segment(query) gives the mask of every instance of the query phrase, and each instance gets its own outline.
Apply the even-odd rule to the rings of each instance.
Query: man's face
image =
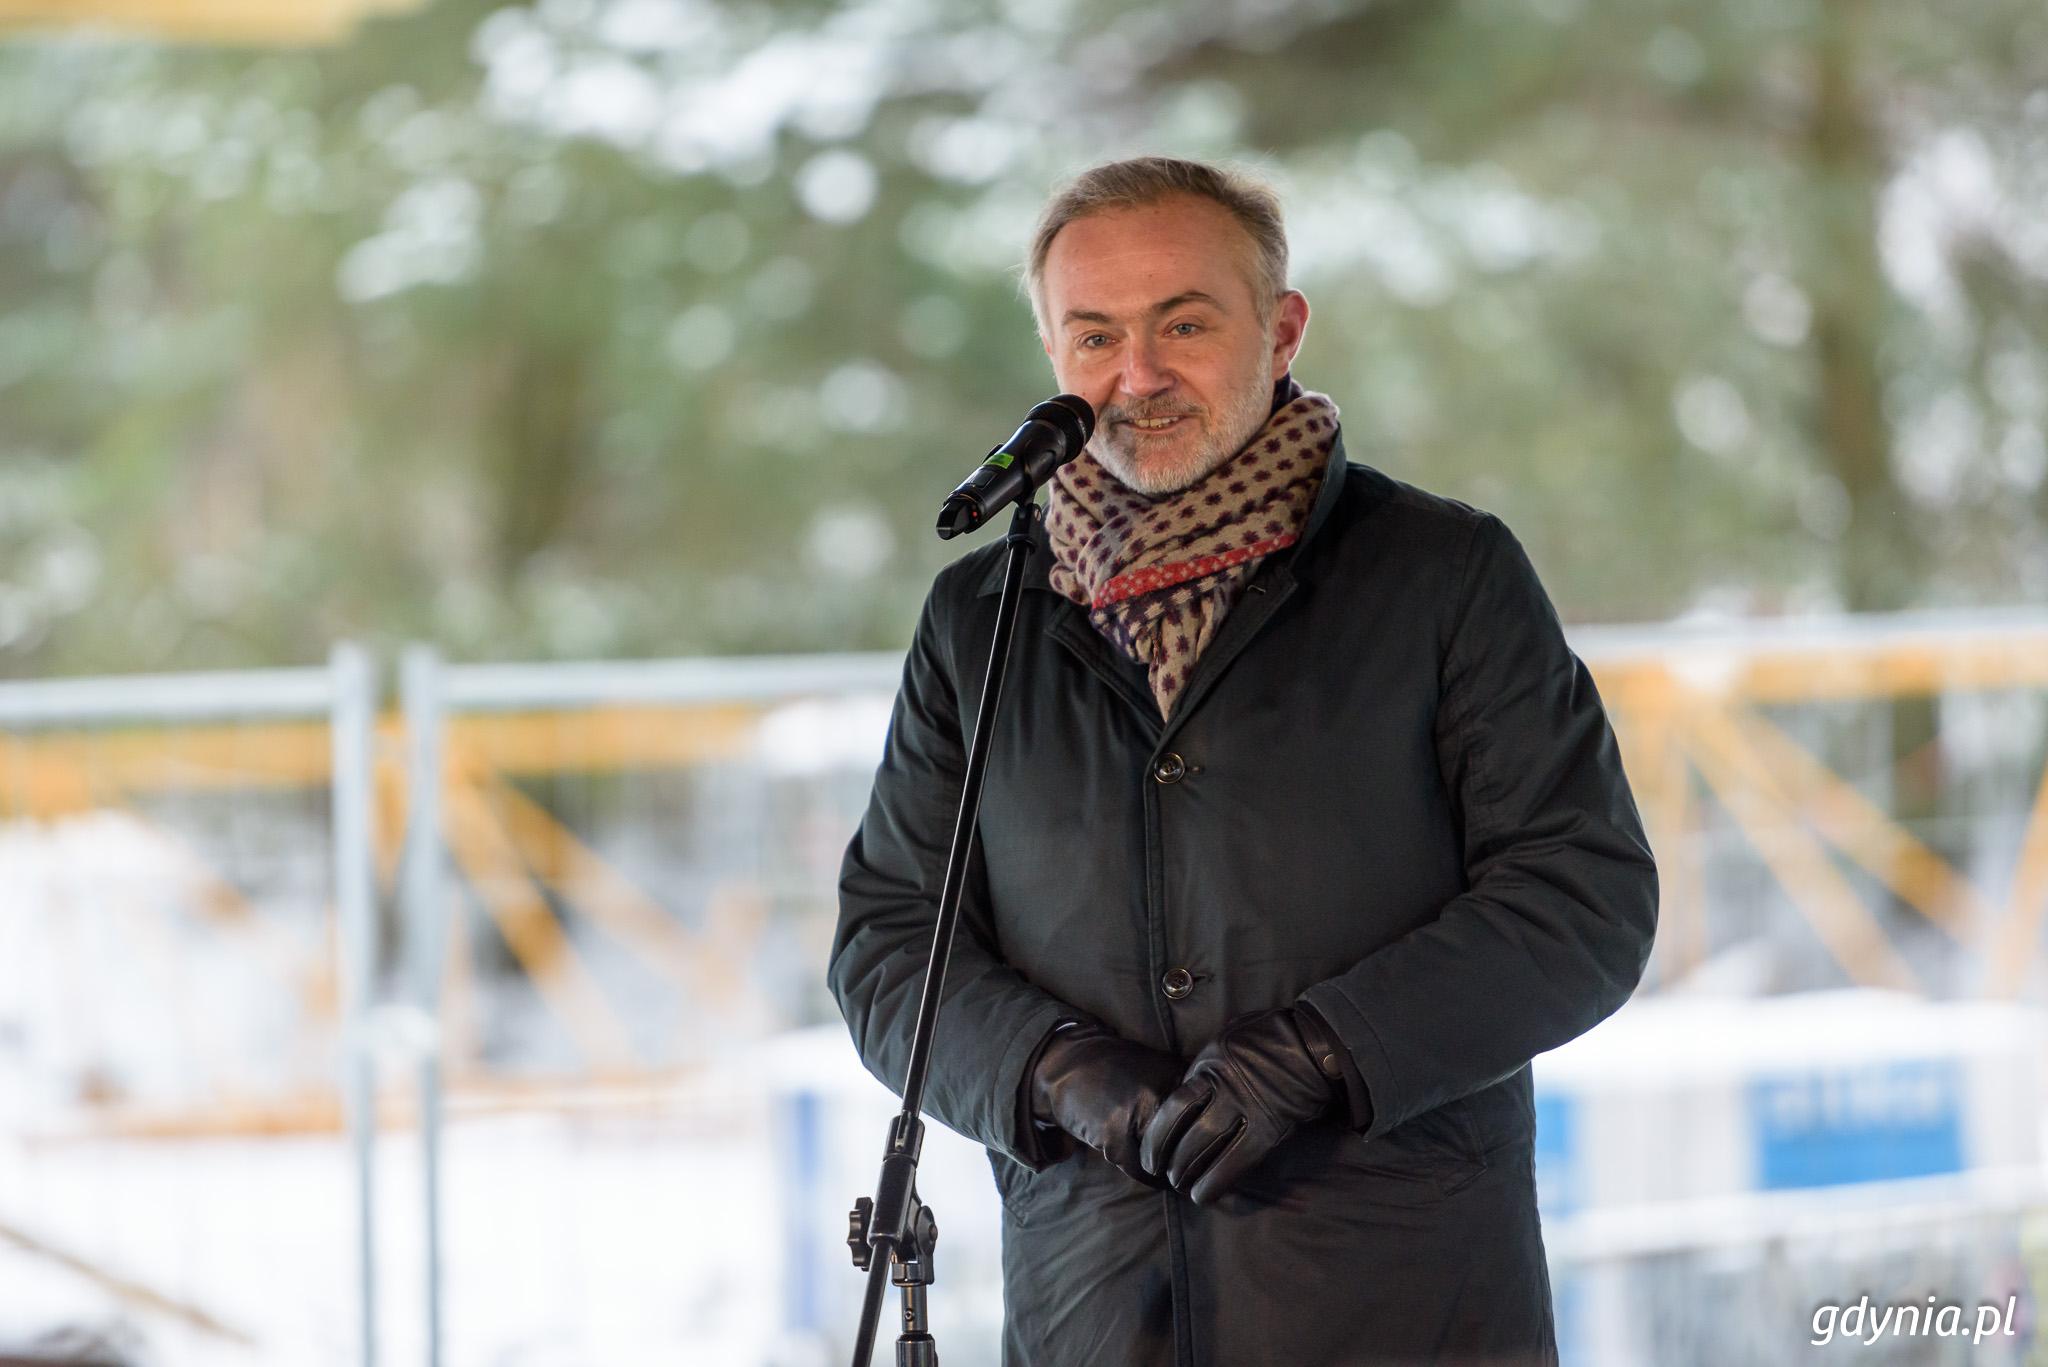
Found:
[[[1093,214],[1067,224],[1052,241],[1041,277],[1045,346],[1061,389],[1087,399],[1097,411],[1097,427],[1088,449],[1113,476],[1138,493],[1155,496],[1188,487],[1238,452],[1268,418],[1273,383],[1289,366],[1305,331],[1309,306],[1298,292],[1288,291],[1262,316],[1252,290],[1255,245],[1227,210],[1206,198],[1178,196],[1154,204]]]

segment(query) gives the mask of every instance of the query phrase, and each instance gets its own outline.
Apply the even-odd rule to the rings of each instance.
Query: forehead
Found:
[[[1176,196],[1157,203],[1095,212],[1065,225],[1052,240],[1041,276],[1048,322],[1055,327],[1069,310],[1119,317],[1139,314],[1157,301],[1195,290],[1213,295],[1229,307],[1249,306],[1255,244],[1227,210],[1207,198]]]

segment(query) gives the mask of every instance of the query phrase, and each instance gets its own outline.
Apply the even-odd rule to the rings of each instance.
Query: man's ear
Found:
[[[1289,371],[1304,339],[1310,312],[1308,302],[1303,294],[1296,290],[1288,290],[1276,301],[1273,322],[1273,374],[1276,378]]]

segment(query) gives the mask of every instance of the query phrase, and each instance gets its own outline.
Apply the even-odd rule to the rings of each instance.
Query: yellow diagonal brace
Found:
[[[1961,939],[1975,926],[1988,925],[1992,914],[1989,904],[1966,877],[1778,727],[1752,712],[1737,712],[1733,717],[1745,740],[1758,751],[1795,806],[1810,815],[1823,835],[1933,923]]]
[[[472,781],[450,783],[444,797],[450,848],[517,959],[551,1010],[560,1018],[589,1061],[594,1064],[623,1067],[633,1058],[628,1034],[537,889],[516,848]]]
[[[78,1255],[59,1248],[6,1221],[0,1219],[0,1240],[32,1256],[78,1275],[125,1304],[167,1316],[212,1337],[254,1349],[256,1342],[246,1331],[233,1327],[200,1307],[176,1299],[143,1284],[110,1271]]]
[[[1825,947],[1855,982],[1918,991],[1917,977],[1885,936],[1881,926],[1779,788],[1766,763],[1745,741],[1732,719],[1718,707],[1706,706],[1686,711],[1682,741],[1705,779],[1801,909]]]
[[[2008,902],[2001,915],[1991,949],[1987,975],[1988,989],[1995,995],[2010,997],[2020,992],[2037,963],[2041,922],[2048,909],[2048,770],[2044,772],[2033,801]]]
[[[1707,957],[1708,941],[1700,863],[1691,838],[1692,818],[1691,771],[1676,735],[1676,719],[1671,707],[1661,702],[1643,706],[1616,728],[1625,750],[1625,769],[1645,778],[1640,785],[1644,818],[1658,870],[1658,927],[1654,947],[1662,967],[1660,985],[1674,985],[1696,969]]]
[[[711,944],[685,931],[663,907],[590,849],[582,840],[538,804],[509,784],[497,781],[488,792],[512,840],[523,849],[536,872],[585,917],[643,956],[649,966],[695,997],[722,1004],[734,998],[744,980],[739,965],[715,961]]]

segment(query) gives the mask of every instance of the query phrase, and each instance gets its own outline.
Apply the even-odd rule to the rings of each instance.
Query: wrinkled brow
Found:
[[[1227,312],[1222,302],[1204,291],[1192,290],[1183,292],[1154,304],[1146,311],[1147,316],[1155,317],[1189,303],[1204,303],[1222,312]],[[1105,313],[1086,310],[1068,310],[1061,321],[1063,326],[1078,322],[1108,324],[1117,321]]]

